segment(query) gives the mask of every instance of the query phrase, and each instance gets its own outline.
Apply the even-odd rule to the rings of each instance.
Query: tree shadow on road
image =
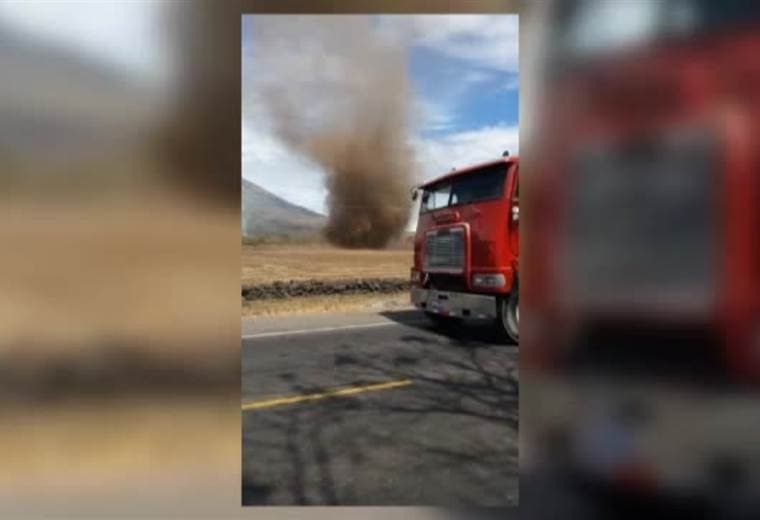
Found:
[[[421,311],[414,309],[392,310],[379,313],[386,318],[406,326],[412,327],[424,332],[430,332],[447,337],[463,346],[484,342],[496,345],[513,345],[513,343],[500,335],[494,323],[488,320],[461,319],[455,318],[445,319],[435,322]],[[419,338],[425,336],[415,336]]]
[[[244,447],[244,503],[291,505],[432,505],[457,507],[514,505],[517,501],[517,448],[519,384],[516,349],[490,343],[477,336],[458,337],[438,334],[421,323],[417,332],[406,334],[384,346],[382,353],[348,342],[331,351],[333,369],[348,386],[406,380],[412,383],[402,388],[335,398],[248,413],[243,416]],[[293,371],[288,383],[293,394],[322,386]],[[253,475],[267,493],[250,489]],[[407,321],[410,317],[403,313],[397,319]]]

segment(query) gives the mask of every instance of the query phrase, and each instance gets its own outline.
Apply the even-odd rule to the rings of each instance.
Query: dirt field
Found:
[[[366,250],[351,250],[341,249],[322,244],[281,245],[242,245],[242,286],[268,284],[279,281],[302,280],[381,279],[407,279],[412,262],[412,249]],[[304,312],[347,311],[365,309],[391,309],[408,305],[409,298],[407,290],[396,293],[387,294],[337,294],[250,301],[242,300],[242,316],[253,316]]]
[[[413,254],[412,250],[350,250],[321,245],[297,245],[251,246],[243,245],[242,250],[242,284],[257,284],[291,280],[355,278],[407,278],[411,267]]]

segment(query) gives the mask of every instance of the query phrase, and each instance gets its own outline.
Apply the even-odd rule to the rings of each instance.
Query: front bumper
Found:
[[[411,287],[411,300],[413,305],[425,311],[446,316],[485,319],[495,319],[497,315],[497,301],[495,296],[478,294],[444,291]]]

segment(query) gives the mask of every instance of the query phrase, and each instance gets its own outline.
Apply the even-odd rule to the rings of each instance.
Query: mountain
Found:
[[[300,206],[291,203],[269,192],[252,182],[242,178],[241,232],[244,236],[255,237],[253,236],[308,234],[319,231],[323,226],[326,220],[324,216]]]

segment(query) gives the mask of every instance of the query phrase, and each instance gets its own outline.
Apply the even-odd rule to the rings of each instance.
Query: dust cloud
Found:
[[[308,157],[322,167],[326,174],[328,219],[324,233],[329,241],[343,247],[381,248],[400,235],[408,221],[411,205],[409,191],[414,179],[415,162],[412,150],[408,143],[410,110],[412,98],[407,75],[405,45],[385,38],[373,28],[370,18],[355,16],[280,17],[256,17],[253,28],[255,81],[254,96],[266,111],[272,129],[291,149]]]

